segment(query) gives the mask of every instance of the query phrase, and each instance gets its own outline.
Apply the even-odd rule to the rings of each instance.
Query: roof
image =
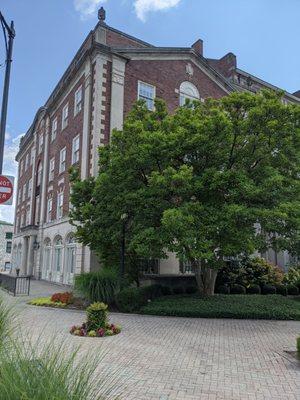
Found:
[[[13,226],[13,223],[12,223],[5,221],[0,220],[0,225],[4,225]]]

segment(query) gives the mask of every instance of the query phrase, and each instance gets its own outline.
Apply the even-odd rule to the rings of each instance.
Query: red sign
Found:
[[[12,205],[13,195],[13,188],[14,178],[10,176],[6,176],[0,175],[0,204]]]

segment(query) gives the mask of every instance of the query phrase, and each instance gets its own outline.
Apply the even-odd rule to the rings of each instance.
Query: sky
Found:
[[[204,56],[218,59],[230,51],[237,55],[238,67],[290,92],[300,91],[300,55],[299,48],[300,26],[299,20],[300,10],[300,0],[144,0],[0,0],[0,10],[7,20],[14,20],[16,32],[15,38],[5,145],[3,174],[16,175],[16,164],[14,160],[18,147],[20,138],[28,129],[38,108],[43,105],[88,33],[97,24],[97,11],[102,4],[106,8],[106,24],[158,46],[190,46],[199,38],[204,39]],[[5,56],[2,32],[0,30],[0,92],[2,95]],[[13,221],[14,206],[0,206],[0,219]]]

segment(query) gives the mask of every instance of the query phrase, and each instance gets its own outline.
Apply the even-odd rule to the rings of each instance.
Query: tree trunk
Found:
[[[215,284],[218,271],[218,269],[216,268],[210,268],[208,264],[204,262],[198,263],[200,262],[195,262],[194,265],[195,271],[195,275],[199,291],[202,296],[209,296],[214,295]]]

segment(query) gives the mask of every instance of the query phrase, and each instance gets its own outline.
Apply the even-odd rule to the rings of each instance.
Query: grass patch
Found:
[[[269,295],[265,296],[259,295],[216,295],[209,298],[201,298],[197,296],[170,296],[157,299],[142,308],[140,313],[152,315],[187,317],[216,318],[256,319],[287,320],[300,320],[300,303],[298,298],[289,298],[278,295]]]

